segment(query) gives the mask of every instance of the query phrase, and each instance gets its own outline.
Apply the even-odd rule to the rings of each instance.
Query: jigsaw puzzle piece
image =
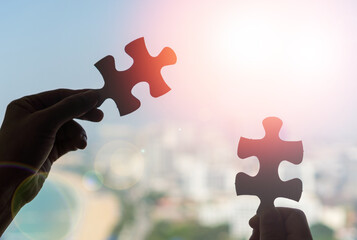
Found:
[[[161,96],[171,90],[171,89],[166,83],[161,75],[161,69],[165,66],[175,64],[177,60],[176,55],[171,48],[166,47],[162,50],[158,56],[152,57],[149,53],[145,44],[144,38],[139,38],[130,43],[125,47],[125,51],[129,56],[133,58],[134,62],[132,71],[138,74],[137,76],[140,82],[146,82],[149,84],[150,92],[151,96],[156,98]]]
[[[241,172],[236,175],[236,179],[235,183],[237,196],[242,195],[255,195],[262,201],[257,211],[258,214],[267,209],[273,208],[275,199],[279,197],[286,198],[296,201],[300,200],[302,193],[302,184],[301,180],[296,178],[291,180],[285,181],[277,181],[274,179],[263,177],[259,175],[257,176],[250,176]]]
[[[301,141],[283,141],[283,143],[280,148],[279,146],[280,152],[279,150],[280,158],[296,165],[301,163],[303,159],[303,146]]]
[[[250,139],[242,137],[239,141],[237,155],[243,159],[249,157],[256,156],[259,161],[259,170],[256,176],[252,177],[244,173],[238,173],[236,177],[236,189],[237,195],[255,195],[262,201],[257,212],[259,214],[264,210],[268,208],[274,207],[274,200],[279,197],[288,198],[299,202],[302,192],[302,182],[298,179],[294,179],[287,181],[282,181],[279,176],[278,169],[281,162],[285,160],[295,164],[301,163],[303,156],[303,147],[301,141],[285,141],[280,139],[279,134],[283,122],[279,119],[274,117],[264,118],[263,125],[266,133],[263,139]]]
[[[259,215],[263,210],[273,208],[274,206],[274,201],[275,199],[271,191],[271,182],[259,176],[255,176],[253,177],[248,175],[244,173],[238,173],[236,176],[236,192],[238,196],[241,195],[254,195],[258,197],[261,201],[261,202],[257,211]]]
[[[98,69],[102,76],[104,80],[104,84],[103,88],[99,90],[100,96],[100,100],[98,104],[100,106],[107,98],[111,98],[112,92],[111,92],[109,87],[107,86],[114,84],[116,80],[117,76],[117,71],[115,67],[115,60],[113,56],[109,55],[99,60],[96,64],[95,62],[95,67]]]
[[[115,61],[112,55],[108,55],[96,63],[95,66],[101,73],[105,82],[103,88],[99,90],[100,95],[100,99],[99,104],[100,105],[108,98],[113,99],[119,111],[121,116],[126,115],[136,110],[140,107],[140,101],[130,93],[134,85],[130,80],[129,80],[131,76],[129,72],[123,71],[117,71],[115,67]]]
[[[148,52],[143,38],[139,38],[128,44],[125,48],[126,53],[133,58],[133,63],[131,67],[124,71],[117,71],[115,65],[115,59],[110,55],[105,57],[96,63],[95,66],[100,72],[105,82],[103,88],[99,90],[101,98],[99,104],[100,105],[108,98],[113,99],[117,106],[121,116],[126,115],[136,110],[141,106],[140,102],[136,97],[132,95],[132,90],[135,85],[140,82],[145,82],[149,83],[150,93],[153,97],[159,97],[171,90],[169,87],[161,76],[161,69],[162,67],[176,63],[176,56],[173,50],[165,47],[157,57],[152,57]]]
[[[261,149],[261,140],[259,139],[250,139],[243,137],[241,137],[238,144],[237,154],[239,158],[244,159],[253,156],[259,155],[259,149]]]
[[[301,197],[302,193],[302,181],[299,179],[295,178],[287,181],[282,181],[280,188],[281,189],[280,193],[281,194],[276,196],[286,198],[296,201],[299,201]]]

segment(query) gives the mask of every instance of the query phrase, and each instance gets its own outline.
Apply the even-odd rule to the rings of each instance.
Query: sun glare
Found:
[[[243,21],[239,21],[231,19],[227,19],[226,22],[221,24],[222,28],[218,31],[222,31],[217,36],[216,42],[218,42],[219,50],[226,62],[230,62],[234,64],[238,64],[245,67],[257,67],[257,65],[264,65],[269,64],[270,60],[278,53],[277,50],[281,50],[279,44],[279,39],[277,34],[272,34],[272,28],[265,22],[261,22],[256,19],[244,19]]]
[[[322,117],[332,115],[328,106],[336,105],[336,100],[332,100],[331,96],[336,96],[341,85],[341,76],[345,73],[349,31],[335,20],[341,14],[333,4],[312,4],[308,1],[292,4],[285,1],[240,1],[226,0],[219,3],[207,0],[204,4],[194,1],[187,9],[184,0],[180,6],[171,5],[170,11],[166,11],[155,21],[156,35],[161,37],[156,41],[161,48],[163,41],[169,42],[178,55],[178,62],[168,79],[173,79],[169,84],[177,95],[168,106],[175,104],[175,110],[192,119],[196,116],[212,116],[200,118],[213,120],[229,119],[233,122],[248,123],[253,120],[259,122],[264,117],[273,115],[282,117],[288,122],[302,125],[314,119],[318,125]],[[162,36],[170,40],[162,40]],[[176,100],[181,96],[183,100]],[[161,22],[160,19],[169,19]]]
[[[335,60],[337,55],[334,44],[335,36],[315,26],[301,24],[297,21],[285,22],[280,20],[267,11],[261,11],[259,12],[247,12],[243,15],[239,14],[229,14],[221,17],[220,22],[215,24],[217,33],[213,39],[212,45],[216,47],[217,54],[223,59],[222,63],[233,69],[238,69],[244,72],[263,72],[266,74],[276,71],[281,72],[288,72],[294,75],[302,76],[306,75],[314,77],[317,82],[316,76],[321,77],[330,75]]]

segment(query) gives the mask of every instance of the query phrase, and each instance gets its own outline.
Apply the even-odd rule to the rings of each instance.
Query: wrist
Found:
[[[5,205],[1,206],[0,211],[0,237],[2,236],[5,231],[12,221],[15,215],[15,213],[13,216],[11,209],[11,202]]]
[[[16,189],[12,187],[11,189],[4,189],[2,186],[0,189],[0,238],[10,224],[15,216],[17,212],[13,212],[12,209],[12,201],[14,193]]]
[[[13,167],[6,167],[2,166],[4,167],[0,167],[0,238],[10,224],[20,209],[24,204],[17,201],[20,200],[14,195],[18,195],[17,191],[19,187],[26,177],[24,173]]]

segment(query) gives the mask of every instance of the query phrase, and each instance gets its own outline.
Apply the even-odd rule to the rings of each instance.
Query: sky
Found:
[[[139,83],[132,91],[142,102],[141,109],[125,117],[120,117],[113,102],[108,100],[101,106],[106,116],[102,124],[111,123],[137,125],[155,122],[159,124],[166,121],[183,122],[220,128],[224,131],[231,131],[244,136],[256,137],[262,134],[261,120],[269,116],[277,116],[283,120],[287,135],[299,139],[311,139],[340,141],[357,139],[356,77],[357,47],[357,19],[356,15],[357,3],[352,0],[328,1],[256,1],[202,1],[163,1],[105,1],[79,0],[39,1],[0,1],[0,117],[3,117],[7,105],[11,100],[30,94],[58,88],[101,88],[104,80],[93,64],[107,55],[115,56],[118,71],[130,68],[132,61],[124,52],[125,45],[140,37],[144,37],[150,53],[155,57],[163,47],[169,46],[175,51],[178,59],[177,64],[162,69],[162,75],[172,90],[161,98],[152,98],[149,94],[147,84]]]

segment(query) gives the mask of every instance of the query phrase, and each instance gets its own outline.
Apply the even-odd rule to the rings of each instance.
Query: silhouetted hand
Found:
[[[250,219],[249,224],[253,229],[253,233],[249,240],[312,240],[311,233],[305,215],[301,210],[288,208],[283,208],[280,207],[268,210],[259,216],[255,215],[254,217]]]
[[[101,121],[103,115],[102,111],[96,108],[99,97],[94,90],[77,90],[59,89],[21,98],[12,102],[8,105],[3,123],[0,129],[0,237],[22,206],[31,201],[39,192],[50,170],[53,163],[60,157],[70,151],[86,148],[87,142],[87,138],[85,130],[72,118],[77,118],[96,122]]]

